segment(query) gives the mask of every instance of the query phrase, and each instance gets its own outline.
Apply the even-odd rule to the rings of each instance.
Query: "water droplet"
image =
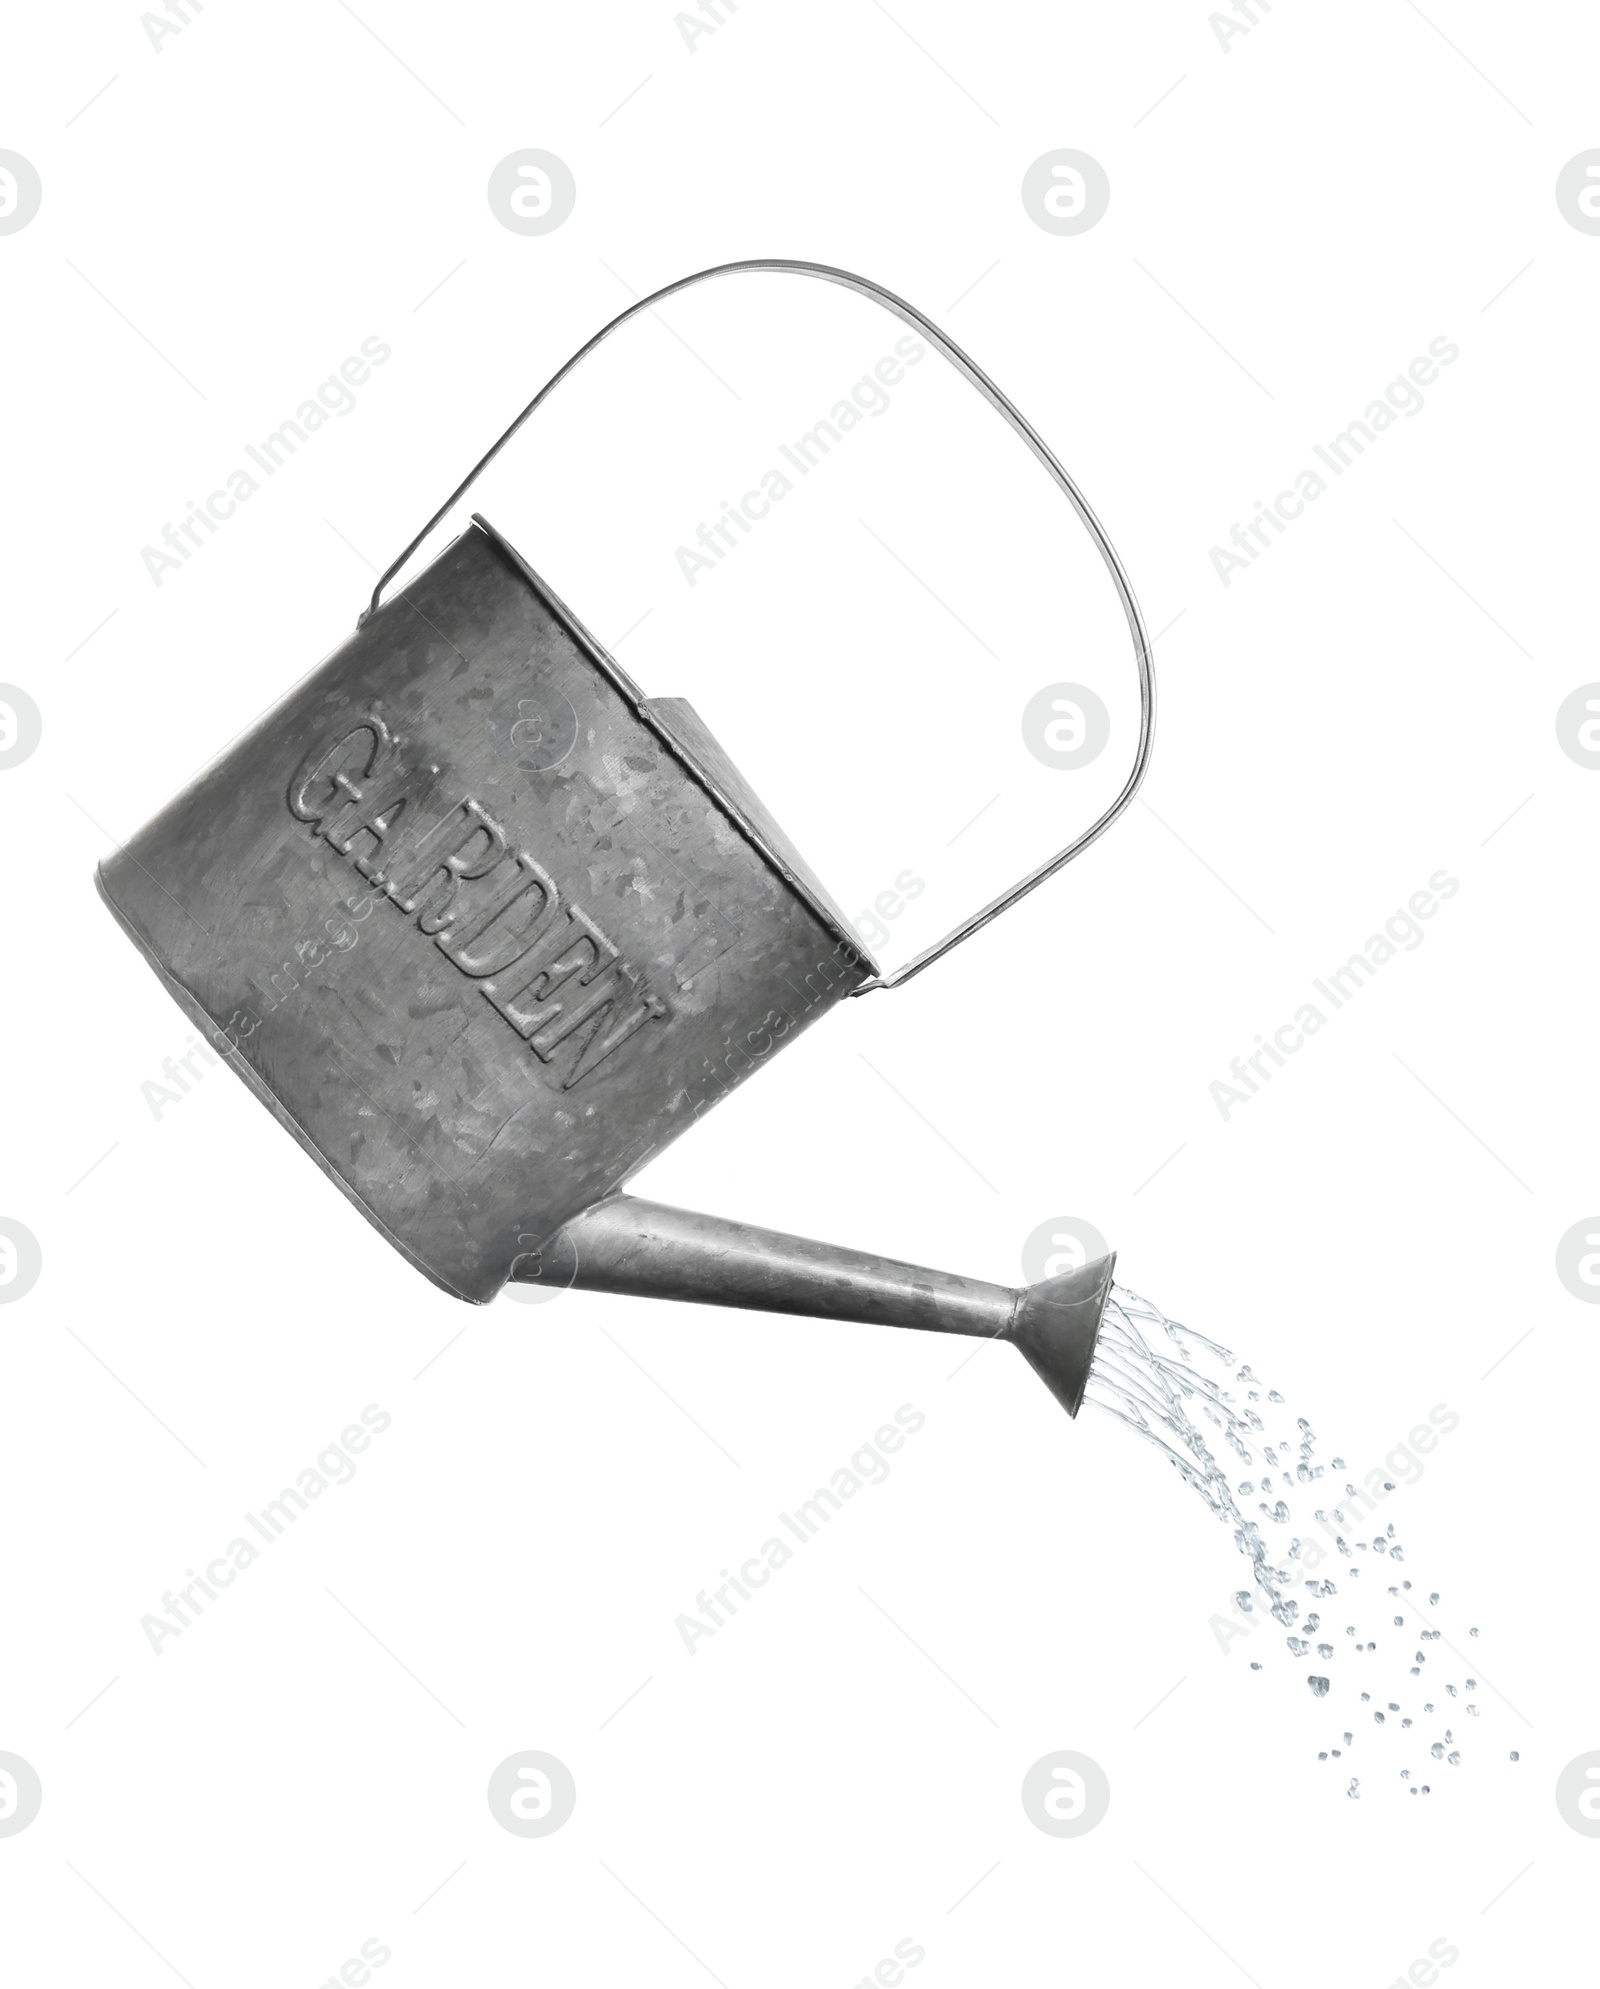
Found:
[[[1251,1669],[1258,1671],[1262,1670],[1262,1664],[1258,1661],[1251,1661]]]
[[[1385,1723],[1385,1715],[1383,1711],[1379,1710],[1375,1710],[1373,1716],[1376,1723],[1381,1724]]]
[[[1334,1648],[1331,1644],[1319,1643],[1317,1649],[1318,1656],[1325,1660],[1330,1659],[1334,1653]]]
[[[1330,1688],[1330,1681],[1326,1676],[1310,1675],[1307,1681],[1310,1689],[1315,1697],[1321,1698],[1326,1696]]]
[[[1511,1750],[1508,1758],[1513,1762],[1518,1762],[1521,1756],[1517,1750]]]
[[[1434,1742],[1431,1747],[1430,1751],[1434,1759],[1443,1759],[1445,1751],[1443,1743],[1439,1742]]]
[[[1276,1390],[1268,1390],[1268,1397],[1269,1401],[1276,1404],[1282,1404],[1285,1400],[1284,1396]]]
[[[1466,1708],[1467,1713],[1471,1716],[1478,1717],[1478,1709],[1475,1704],[1469,1703]]]
[[[1347,1467],[1344,1460],[1338,1457],[1334,1457],[1331,1461],[1332,1468],[1339,1471],[1344,1471]]]
[[[1402,1615],[1396,1615],[1393,1620],[1395,1627],[1403,1627],[1404,1619]]]
[[[1465,1689],[1469,1691],[1475,1691],[1477,1688],[1477,1680],[1469,1678],[1465,1682]]]
[[[1449,1765],[1460,1765],[1460,1755],[1459,1751],[1452,1751],[1447,1758]]]
[[[1243,1612],[1250,1612],[1253,1607],[1253,1601],[1250,1592],[1241,1590],[1235,1593],[1234,1601],[1237,1607]]]
[[[1347,1795],[1352,1799],[1359,1799],[1359,1778],[1352,1778],[1347,1791]]]

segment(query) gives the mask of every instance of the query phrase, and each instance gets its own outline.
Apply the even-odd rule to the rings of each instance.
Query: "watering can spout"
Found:
[[[584,1211],[541,1247],[516,1259],[511,1281],[1004,1339],[1017,1346],[1071,1417],[1080,1408],[1115,1262],[1110,1255],[1029,1287],[1011,1288],[617,1194]]]

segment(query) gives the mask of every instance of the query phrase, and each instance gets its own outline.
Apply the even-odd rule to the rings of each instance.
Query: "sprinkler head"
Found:
[[[1082,1404],[1106,1302],[1111,1290],[1115,1258],[1114,1252],[1057,1277],[1032,1285],[1019,1293],[1016,1311],[1002,1336],[1015,1344],[1069,1415],[1075,1418]]]

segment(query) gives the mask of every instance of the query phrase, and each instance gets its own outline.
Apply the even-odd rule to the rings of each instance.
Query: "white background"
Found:
[[[38,702],[44,743],[0,780],[7,954],[1,1211],[41,1240],[43,1276],[0,1320],[5,1599],[0,1743],[39,1771],[44,1808],[0,1849],[6,1973],[31,1983],[323,1984],[368,1940],[391,1950],[378,1982],[858,1983],[902,1940],[925,1951],[910,1979],[1384,1985],[1447,1941],[1452,1985],[1549,1978],[1585,1965],[1598,1845],[1557,1813],[1556,1774],[1595,1746],[1592,1450],[1596,1318],[1556,1278],[1556,1242],[1593,1211],[1593,826],[1600,781],[1559,749],[1556,708],[1593,677],[1594,307],[1600,244],[1557,211],[1556,173],[1591,145],[1600,32],[1577,6],[1521,16],[1471,0],[1339,10],[1283,0],[1224,48],[1202,5],[984,11],[931,0],[809,8],[748,0],[689,51],[670,4],[572,8],[212,1],[155,52],[134,2],[19,12],[0,85],[0,143],[38,168],[42,210],[1,244],[6,679]],[[1442,1402],[1461,1421],[1391,1504],[1420,1577],[1492,1685],[1470,1756],[1421,1802],[1376,1767],[1353,1803],[1283,1653],[1259,1675],[1210,1626],[1245,1571],[1226,1536],[1158,1460],[1104,1419],[1069,1423],[1011,1352],[922,1337],[578,1295],[468,1314],[406,1268],[222,1069],[155,1116],[144,1092],[190,1030],[93,896],[92,867],[349,630],[372,580],[532,391],[630,296],[717,261],[766,253],[856,268],[927,309],[995,375],[1079,478],[1127,563],[1158,641],[1161,717],[1146,795],[1101,846],[910,989],[845,1005],[640,1178],[652,1195],[1014,1283],[1025,1238],[1054,1216],[1094,1223],[1135,1287],[1242,1352],[1363,1472]],[[484,506],[651,692],[694,696],[852,913],[908,867],[929,887],[894,938],[901,958],[1092,814],[1090,785],[1027,756],[1019,711],[1042,685],[1100,671],[1126,758],[1129,670],[1066,508],[992,414],[933,363],[694,590],[673,551],[891,347],[901,328],[842,292],[714,284],[632,325],[522,442],[522,497]],[[905,1402],[927,1417],[894,1466],[692,1658],[673,1622]],[[139,1623],[372,1402],[393,1425],[283,1539],[157,1657]],[[140,554],[371,335],[393,355],[328,427],[157,588]],[[1226,1121],[1208,1089],[1441,867],[1461,884],[1425,933]],[[1209,553],[1441,336],[1461,355],[1349,472],[1226,588]],[[570,1765],[579,1803],[556,1836],[510,1836],[484,1801],[492,1767],[531,1747]],[[1018,1800],[1028,1765],[1066,1747],[1106,1769],[1111,1813],[1084,1838],[1041,1835]],[[553,234],[511,233],[485,199],[495,163],[533,145],[572,167],[578,204]],[[1023,172],[1060,146],[1106,167],[1110,212],[1084,235],[1048,234],[1022,207]]]

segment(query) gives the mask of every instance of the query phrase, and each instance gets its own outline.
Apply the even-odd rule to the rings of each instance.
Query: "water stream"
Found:
[[[1329,1742],[1317,1758],[1398,1776],[1414,1796],[1432,1794],[1431,1776],[1461,1766],[1464,1734],[1477,1739],[1479,1680],[1432,1619],[1441,1595],[1413,1590],[1395,1525],[1374,1521],[1374,1502],[1346,1478],[1344,1459],[1318,1463],[1316,1434],[1307,1418],[1290,1419],[1283,1395],[1267,1387],[1226,1348],[1175,1321],[1129,1289],[1116,1284],[1106,1306],[1084,1402],[1122,1422],[1161,1453],[1230,1533],[1251,1568],[1251,1587],[1236,1592],[1235,1607],[1246,1616],[1260,1606],[1279,1625],[1286,1650],[1330,1718]],[[1337,1576],[1313,1572],[1336,1554]],[[1360,1777],[1351,1776],[1346,1794],[1359,1800]],[[1252,1670],[1264,1670],[1264,1653],[1252,1658]]]

